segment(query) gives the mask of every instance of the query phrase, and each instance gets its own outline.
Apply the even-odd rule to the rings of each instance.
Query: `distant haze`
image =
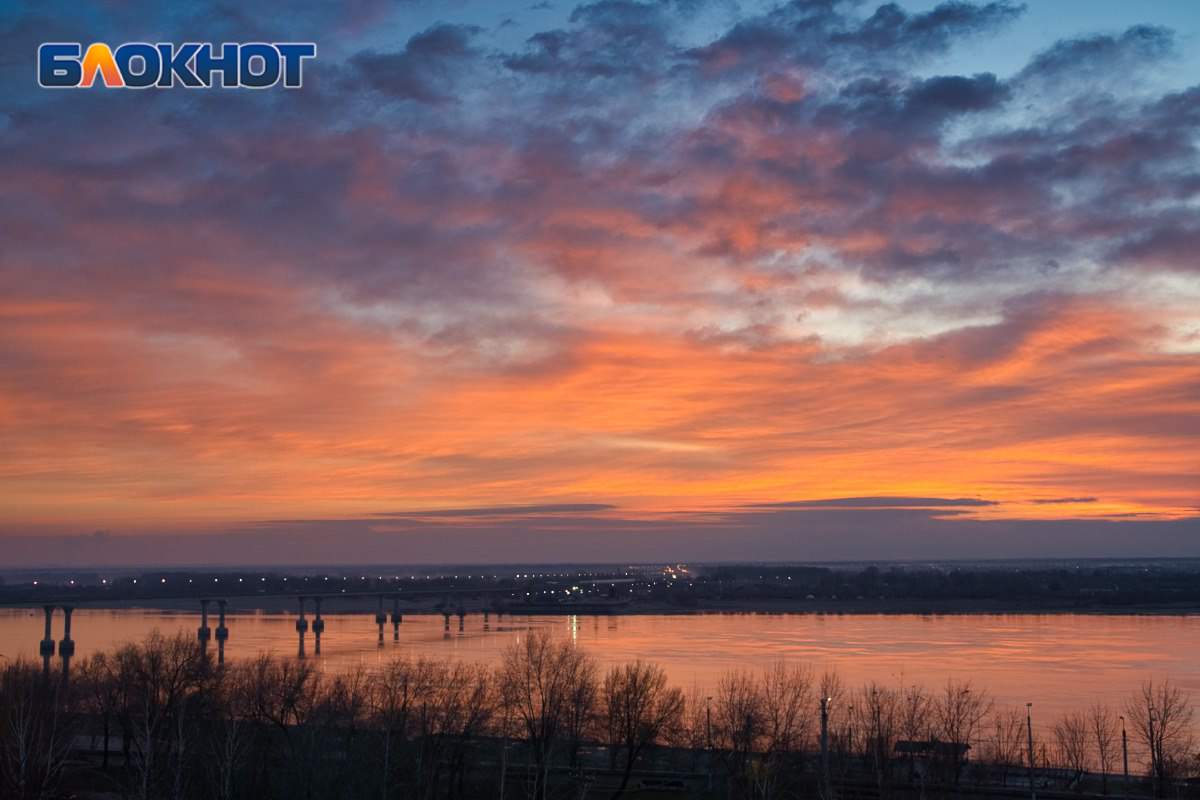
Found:
[[[223,530],[113,535],[101,532],[76,536],[43,535],[6,537],[4,566],[173,565],[250,565],[567,563],[790,560],[800,561],[897,559],[1131,557],[1200,557],[1200,520],[973,520],[930,509],[858,509],[749,510],[719,515],[695,515],[687,520],[622,518],[616,511],[604,514],[559,512],[537,515],[489,516],[464,527],[459,519],[290,521]]]

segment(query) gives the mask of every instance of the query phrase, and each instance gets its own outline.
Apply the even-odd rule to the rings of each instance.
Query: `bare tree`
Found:
[[[568,751],[568,763],[572,770],[579,767],[579,751],[585,739],[595,734],[598,721],[598,689],[595,666],[588,657],[584,662],[584,668],[573,682],[567,695],[566,736]]]
[[[210,795],[221,800],[231,800],[235,797],[239,772],[247,760],[250,741],[246,728],[251,712],[247,705],[247,697],[244,667],[228,667],[220,673],[220,680],[215,683],[210,703],[214,718],[210,727],[207,757],[203,760],[208,773]]]
[[[445,731],[452,741],[448,758],[450,765],[450,783],[452,794],[463,796],[469,744],[477,737],[489,731],[495,718],[495,694],[492,687],[491,670],[484,666],[459,663],[452,668],[447,683],[448,700],[447,705],[455,710]]]
[[[102,742],[102,770],[108,771],[110,764],[110,746],[113,724],[122,703],[121,684],[117,674],[114,659],[102,652],[93,655],[80,663],[72,682],[72,687],[78,699],[81,711],[99,718],[101,725],[100,735]]]
[[[17,800],[30,800],[51,796],[58,784],[67,761],[72,728],[62,706],[59,682],[42,679],[41,671],[32,664],[19,661],[0,669],[0,796]]]
[[[421,724],[414,722],[422,713],[421,709],[436,682],[436,665],[423,659],[415,661],[397,659],[388,663],[375,675],[370,708],[376,728],[381,729],[383,750],[381,782],[383,799],[391,796],[393,781],[406,777],[411,778],[416,771],[415,763],[408,764],[408,739],[413,731],[419,730]]]
[[[761,716],[761,761],[753,774],[756,791],[761,798],[777,796],[780,782],[798,766],[802,751],[814,740],[814,730],[818,704],[816,694],[817,684],[810,669],[798,666],[788,666],[784,661],[778,661],[763,671],[759,680],[759,705]]]
[[[745,670],[727,672],[719,681],[712,709],[712,741],[717,754],[734,784],[743,792],[750,792],[751,762],[759,744],[763,728],[763,710],[761,706],[761,697],[754,676]]]
[[[816,683],[810,670],[803,667],[790,666],[779,660],[762,673],[759,684],[761,693],[760,702],[762,713],[764,749],[767,754],[796,752],[803,749],[812,741],[817,704],[816,695]]]
[[[901,738],[914,741],[926,739],[931,737],[932,701],[924,687],[917,685],[912,685],[901,690],[898,705],[898,733]]]
[[[1178,775],[1186,761],[1192,754],[1194,742],[1192,724],[1194,713],[1189,697],[1168,679],[1160,683],[1146,682],[1134,696],[1127,701],[1126,713],[1133,726],[1135,734],[1145,746],[1149,759],[1149,771],[1153,779],[1156,796],[1163,796],[1167,788],[1167,782]]]
[[[668,731],[670,744],[677,747],[695,750],[706,750],[710,747],[711,709],[712,696],[707,695],[699,686],[693,686],[686,695],[679,725],[675,729]]]
[[[876,778],[877,788],[882,792],[885,785],[900,724],[902,699],[898,693],[871,682],[859,692],[854,704],[855,728],[861,731],[862,751],[872,766]]]
[[[985,738],[986,748],[983,754],[983,759],[990,762],[997,767],[1000,773],[1002,786],[1006,786],[1010,772],[1027,762],[1026,716],[1013,708],[994,712],[990,725],[991,730]]]
[[[969,747],[975,740],[981,724],[991,712],[993,704],[986,692],[974,689],[969,682],[961,682],[950,679],[945,686],[942,695],[934,702],[934,713],[937,735],[951,745],[951,762],[953,779],[957,783],[960,777],[965,755],[963,746]]]
[[[180,798],[185,792],[185,769],[191,743],[192,727],[188,724],[194,696],[199,690],[208,670],[207,662],[201,657],[193,642],[183,636],[165,637],[155,631],[141,644],[126,646],[118,650],[115,657],[118,680],[123,686],[126,727],[132,734],[131,773],[135,781],[134,794],[143,800],[167,797]]]
[[[1088,712],[1088,725],[1091,745],[1096,758],[1098,768],[1101,773],[1102,793],[1108,794],[1108,775],[1115,769],[1119,752],[1117,716],[1111,709],[1099,702],[1091,706]]]
[[[580,703],[586,699],[588,686],[594,686],[595,669],[591,660],[568,641],[556,642],[547,631],[538,631],[509,647],[503,655],[499,672],[500,690],[503,704],[519,725],[533,760],[531,778],[530,797],[542,800],[546,797],[549,770],[555,750],[564,740],[572,736],[572,724],[578,721]]]
[[[1079,790],[1079,783],[1090,766],[1089,739],[1090,728],[1088,718],[1084,713],[1073,711],[1065,714],[1056,721],[1053,728],[1053,762],[1062,768],[1074,773],[1073,782]]]
[[[668,686],[666,673],[658,666],[638,661],[613,668],[606,675],[603,686],[603,705],[605,717],[606,738],[614,759],[618,750],[623,754],[622,775],[621,783],[612,795],[613,800],[622,797],[626,792],[634,765],[647,748],[657,743],[679,724],[684,706],[683,694],[679,689]]]
[[[278,659],[264,656],[249,664],[245,673],[247,706],[254,722],[273,730],[285,749],[283,756],[292,767],[280,776],[296,796],[310,797],[312,793],[317,743],[316,729],[313,722],[323,688],[321,676],[310,663],[292,659]]]
[[[902,688],[899,693],[897,718],[898,738],[914,742],[932,738],[932,701],[924,687],[915,684]],[[916,761],[914,753],[910,749],[907,760],[910,781],[916,775]]]

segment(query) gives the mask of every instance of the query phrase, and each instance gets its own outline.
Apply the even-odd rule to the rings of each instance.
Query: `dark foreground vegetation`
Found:
[[[380,798],[748,798],[860,798],[1013,797],[1119,796],[1200,797],[1192,705],[1186,694],[1167,683],[1147,683],[1116,708],[1099,705],[1068,714],[1043,730],[1027,726],[1025,709],[1000,708],[971,684],[952,682],[933,691],[919,686],[843,686],[836,675],[781,663],[762,673],[727,673],[710,696],[669,686],[663,671],[650,663],[631,663],[601,673],[586,652],[539,632],[508,649],[498,666],[399,659],[374,669],[327,675],[308,662],[268,656],[218,667],[188,639],[159,636],[81,661],[68,680],[31,663],[10,663],[0,671],[0,797],[10,800],[65,797],[160,798]],[[1124,777],[1122,729],[1128,732],[1129,777]]]

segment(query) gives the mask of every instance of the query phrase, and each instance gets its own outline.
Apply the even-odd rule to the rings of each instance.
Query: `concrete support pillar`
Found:
[[[215,632],[218,646],[218,665],[223,665],[225,658],[225,644],[229,636],[229,632],[226,626],[226,611],[227,601],[223,599],[217,600],[219,617],[218,621],[218,625]]]
[[[70,661],[75,651],[75,643],[71,638],[71,624],[73,607],[65,606],[62,609],[64,613],[64,636],[59,645],[59,651],[62,663],[62,680],[64,685],[69,682]]]
[[[490,628],[489,611],[486,609],[484,609],[483,614],[483,626],[485,631],[489,630]]]
[[[313,597],[314,607],[314,619],[312,625],[312,631],[314,635],[314,652],[318,657],[321,653],[321,637],[324,630],[325,624],[321,616],[321,607],[322,597]]]
[[[208,644],[211,637],[211,630],[208,624],[208,604],[210,601],[206,599],[200,599],[201,611],[201,624],[197,632],[197,636],[202,654],[206,656]]]
[[[400,637],[399,633],[400,625],[402,621],[402,617],[399,611],[399,603],[398,598],[393,598],[393,604],[391,616],[391,620],[393,628],[393,641],[398,643]]]
[[[47,605],[43,607],[45,618],[44,636],[39,645],[39,652],[43,660],[43,674],[45,679],[49,681],[50,666],[50,662],[55,650],[55,643],[52,637],[52,619],[54,611],[54,606]]]
[[[305,636],[308,630],[308,623],[305,617],[304,605],[305,597],[299,597],[299,617],[296,622],[295,626],[298,636],[298,658],[303,659],[306,657],[305,648]]]
[[[387,621],[387,616],[384,610],[384,600],[383,595],[379,595],[377,612],[375,616],[375,620],[378,630],[378,636],[377,647],[384,647],[384,627]]]
[[[451,615],[448,610],[443,610],[444,626],[444,631],[449,632],[450,628],[450,619]]]
[[[458,624],[458,628],[459,632],[464,632],[465,615],[466,613],[463,607],[460,605],[457,610]]]

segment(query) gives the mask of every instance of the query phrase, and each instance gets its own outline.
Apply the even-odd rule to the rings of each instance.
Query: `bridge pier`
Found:
[[[465,617],[466,612],[465,612],[464,608],[460,605],[457,610],[458,624],[458,630],[460,633],[464,631]]]
[[[75,643],[71,638],[71,621],[74,608],[69,606],[63,606],[62,609],[64,613],[64,636],[59,645],[59,651],[62,663],[62,680],[64,685],[69,682],[70,661],[75,651]]]
[[[208,624],[208,599],[200,599],[201,613],[201,624],[197,631],[197,636],[202,655],[206,657],[208,644],[211,637],[211,630]]]
[[[398,598],[393,598],[393,604],[391,616],[391,620],[393,628],[393,642],[399,642],[400,636],[399,631],[400,625],[402,621],[402,617],[399,611]]]
[[[387,621],[387,616],[384,610],[384,600],[383,595],[378,595],[378,608],[375,616],[375,620],[378,630],[378,636],[377,647],[384,647],[384,627]]]
[[[321,637],[324,630],[325,624],[321,616],[321,606],[322,598],[318,597],[314,597],[314,619],[312,625],[312,631],[314,635],[314,649],[315,655],[320,656],[321,652]]]
[[[52,619],[54,611],[54,606],[47,605],[43,607],[45,615],[45,621],[44,636],[39,645],[39,652],[43,660],[43,674],[45,679],[49,681],[50,666],[50,662],[55,650],[55,643],[52,637]]]
[[[294,625],[298,635],[298,658],[303,660],[306,656],[305,649],[305,636],[308,630],[308,623],[305,617],[304,605],[305,597],[298,598],[299,604],[299,617]]]
[[[225,644],[228,638],[229,632],[226,626],[226,609],[227,601],[223,599],[217,600],[219,617],[218,621],[218,625],[215,632],[218,646],[218,665],[223,665],[225,658]]]

